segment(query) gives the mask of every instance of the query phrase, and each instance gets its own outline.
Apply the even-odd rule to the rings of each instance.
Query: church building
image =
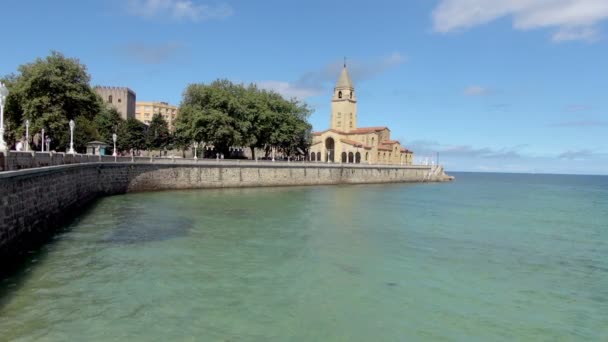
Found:
[[[331,121],[329,130],[313,133],[313,140],[310,149],[310,161],[346,163],[383,164],[404,165],[411,165],[413,161],[413,152],[401,146],[400,142],[390,138],[390,129],[384,126],[374,127],[357,127],[357,99],[354,87],[345,64],[334,90],[331,106]]]

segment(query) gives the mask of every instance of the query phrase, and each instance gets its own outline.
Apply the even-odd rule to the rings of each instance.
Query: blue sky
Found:
[[[44,1],[5,1],[2,6],[3,45],[0,74],[14,73],[19,65],[57,50],[87,65],[94,85],[128,86],[136,92],[138,100],[180,102],[183,89],[190,83],[226,78],[238,82],[252,82],[304,100],[316,110],[310,119],[316,131],[328,128],[331,92],[344,56],[348,57],[349,68],[359,95],[359,126],[390,126],[393,137],[415,151],[418,159],[438,152],[440,160],[450,170],[608,174],[608,0],[494,0],[324,1],[166,0]]]

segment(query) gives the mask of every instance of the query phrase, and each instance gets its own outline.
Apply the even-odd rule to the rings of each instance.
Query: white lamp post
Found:
[[[193,144],[194,150],[194,160],[197,160],[198,159],[197,154],[197,149],[199,144],[198,142],[194,142]]]
[[[50,152],[50,147],[51,139],[52,138],[48,137],[46,139],[46,145],[47,143],[46,148],[47,152]]]
[[[29,120],[27,120],[25,121],[26,133],[25,150],[25,151],[29,151],[29,127],[30,123]]]
[[[327,154],[327,163],[330,163],[330,152],[328,149]]]
[[[113,150],[113,154],[111,154],[115,157],[117,156],[116,145],[117,138],[117,134],[115,132],[112,136],[113,142],[113,146],[114,146]]]
[[[6,143],[4,140],[4,107],[5,101],[8,96],[9,92],[5,85],[4,84],[0,82],[0,152],[4,152],[8,150],[7,149]]]
[[[68,153],[72,154],[76,154],[75,153],[73,146],[73,136],[75,125],[75,124],[74,120],[70,120],[69,124],[70,130],[70,148],[68,152]]]
[[[45,132],[44,128],[42,129],[41,130],[41,146],[42,144],[41,151],[44,152],[45,150],[45,139],[44,134],[45,136]]]

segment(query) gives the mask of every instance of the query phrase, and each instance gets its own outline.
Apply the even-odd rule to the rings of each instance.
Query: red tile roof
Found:
[[[347,139],[340,139],[341,142],[351,145],[355,147],[361,147],[365,149],[370,149],[373,147],[368,146],[356,141]]]
[[[328,130],[318,132],[314,132],[311,134],[318,136],[330,131],[335,133],[342,134],[348,134],[348,133],[340,131],[333,129],[326,129]]]
[[[328,129],[323,131],[315,132],[311,133],[314,135],[321,135],[327,132],[333,132],[339,134],[345,135],[354,134],[360,134],[371,133],[380,131],[385,130],[391,130],[387,127],[362,127],[364,128],[359,128],[346,132],[341,131],[333,129]]]
[[[387,127],[361,127],[363,128],[359,128],[349,131],[348,134],[359,134],[375,132],[385,130],[391,130]]]

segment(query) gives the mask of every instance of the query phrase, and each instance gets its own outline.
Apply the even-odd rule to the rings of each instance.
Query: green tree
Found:
[[[100,140],[106,143],[112,143],[112,134],[117,133],[120,126],[125,124],[125,120],[123,120],[118,112],[114,107],[108,105],[104,106],[99,114],[95,116],[94,123],[97,129],[98,133],[99,140]]]
[[[171,137],[166,120],[159,114],[155,114],[152,119],[147,129],[146,140],[146,146],[148,150],[156,150],[154,149],[162,150],[166,149],[170,143]]]
[[[119,126],[117,136],[117,148],[119,151],[123,151],[127,152],[133,150],[134,152],[146,149],[146,134],[147,126],[141,122],[133,118],[129,118],[124,123]]]
[[[4,77],[10,92],[7,101],[6,111],[7,125],[10,132],[7,138],[12,142],[24,135],[24,124],[26,119],[30,119],[30,131],[32,135],[44,128],[46,134],[52,138],[51,149],[58,148],[62,150],[69,145],[69,121],[73,119],[83,123],[77,127],[89,130],[93,119],[100,111],[102,107],[102,102],[89,85],[90,78],[85,66],[76,59],[66,57],[60,53],[54,51],[44,59],[37,58],[34,62],[22,65],[18,68],[18,74]],[[80,145],[81,141],[75,140]]]
[[[180,141],[197,141],[213,144],[218,151],[226,154],[231,146],[249,146],[254,154],[256,148],[265,148],[276,147],[288,154],[295,152],[298,148],[306,150],[310,142],[310,126],[306,120],[311,112],[307,105],[295,100],[287,100],[277,93],[260,89],[253,85],[245,86],[241,84],[234,84],[226,80],[218,80],[208,85],[202,84],[193,84],[186,89],[180,110],[180,115],[176,123],[176,135]]]

